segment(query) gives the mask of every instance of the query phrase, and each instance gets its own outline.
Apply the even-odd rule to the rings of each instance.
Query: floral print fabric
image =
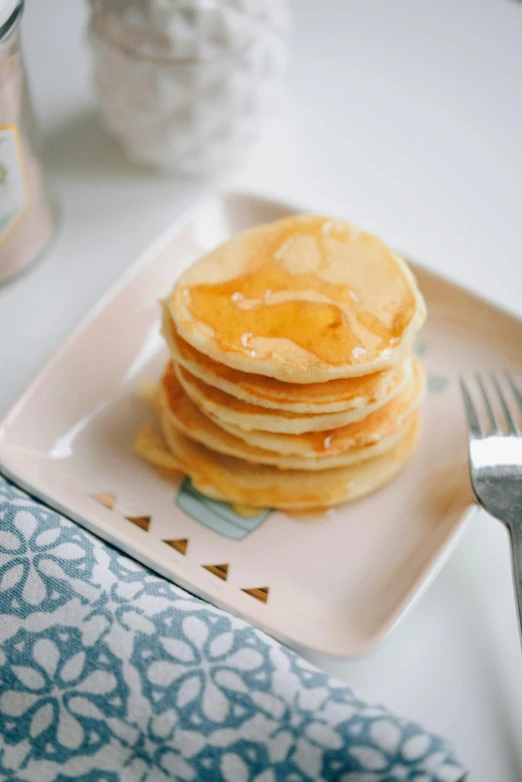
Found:
[[[344,782],[408,781],[423,782],[457,782],[464,774],[445,742],[379,706],[370,706],[358,699],[346,685],[332,680],[263,633],[156,576],[45,506],[40,505],[0,476],[0,779],[12,782],[166,782],[172,780],[207,782],[310,782],[337,780]]]

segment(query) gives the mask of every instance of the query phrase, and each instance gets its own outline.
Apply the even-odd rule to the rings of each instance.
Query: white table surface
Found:
[[[257,191],[344,216],[378,234],[421,261],[522,316],[522,3],[502,0],[294,0],[295,20],[287,106],[268,129],[246,167],[230,176],[225,186]],[[24,26],[26,61],[45,140],[47,162],[59,201],[60,225],[54,244],[38,267],[0,291],[0,411],[5,409],[39,366],[125,268],[190,200],[208,189],[208,183],[160,177],[128,163],[115,143],[105,137],[96,119],[85,31],[87,4],[78,0],[28,0]],[[379,700],[450,738],[475,782],[519,782],[522,778],[522,661],[512,588],[507,536],[499,523],[480,513],[471,523],[441,575],[385,643],[370,658],[355,662],[315,661],[371,698]]]

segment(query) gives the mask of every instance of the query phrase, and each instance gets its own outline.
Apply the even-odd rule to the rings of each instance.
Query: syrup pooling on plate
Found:
[[[313,222],[289,221],[268,244],[259,248],[248,261],[249,268],[243,276],[217,283],[196,285],[186,288],[187,306],[193,318],[208,326],[222,351],[232,351],[255,357],[257,339],[288,339],[327,365],[365,362],[368,355],[394,346],[416,310],[417,303],[408,283],[395,273],[387,275],[382,260],[383,249],[380,242],[367,234],[356,232],[345,224],[317,217]],[[351,276],[350,284],[342,282]]]

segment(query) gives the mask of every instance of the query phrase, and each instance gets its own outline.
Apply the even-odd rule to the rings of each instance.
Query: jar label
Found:
[[[19,130],[16,124],[0,125],[0,245],[5,241],[15,228],[18,221],[27,207],[29,200],[29,196],[25,173],[23,150]]]

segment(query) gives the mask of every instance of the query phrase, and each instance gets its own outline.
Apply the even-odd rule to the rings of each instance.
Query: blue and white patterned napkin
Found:
[[[0,478],[0,778],[9,782],[166,782],[172,780],[207,782],[312,782],[336,780],[340,782],[412,781],[419,782],[455,782],[465,775],[445,742],[379,706],[370,706],[358,699],[346,685],[331,679],[253,627],[196,598],[150,572]]]

